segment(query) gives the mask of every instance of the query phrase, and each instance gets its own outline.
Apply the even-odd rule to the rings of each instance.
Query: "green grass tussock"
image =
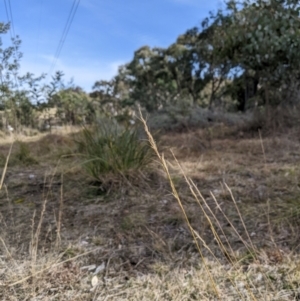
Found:
[[[154,157],[154,154],[150,146],[148,141],[141,139],[136,128],[125,128],[112,121],[101,121],[98,125],[92,128],[84,128],[76,142],[77,143],[79,156],[82,160],[83,167],[89,176],[96,182],[102,183],[111,178],[117,178],[119,179],[123,177],[127,178],[149,165]]]

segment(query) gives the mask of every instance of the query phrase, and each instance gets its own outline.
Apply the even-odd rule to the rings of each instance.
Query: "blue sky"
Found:
[[[80,86],[89,92],[96,80],[112,78],[117,72],[118,66],[130,61],[135,50],[144,45],[166,47],[175,41],[177,37],[188,29],[200,24],[201,20],[208,15],[211,10],[215,11],[222,6],[222,0],[104,0],[81,0],[78,9],[54,70],[63,70],[66,80],[73,78],[75,84]],[[72,5],[73,0],[10,0],[13,18],[15,33],[20,36],[22,43],[21,49],[23,56],[21,63],[21,73],[31,72],[37,75],[44,73],[49,73],[51,65]],[[5,11],[4,1],[0,1],[0,22],[7,22],[7,17]]]

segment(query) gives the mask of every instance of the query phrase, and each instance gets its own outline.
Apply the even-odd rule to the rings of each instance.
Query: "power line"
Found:
[[[9,15],[8,10],[8,6],[6,2],[6,0],[4,0],[4,4],[6,13],[7,19],[10,24],[9,28],[10,32],[11,39],[13,39],[14,36],[12,30],[12,25],[13,27],[12,21]]]
[[[10,0],[8,0],[8,5],[9,9],[10,17],[12,28],[14,38],[16,37],[14,27],[13,15],[12,14],[11,4]]]
[[[65,26],[60,40],[51,66],[49,72],[49,74],[52,74],[64,44],[71,26],[73,21],[80,2],[80,0],[74,0]]]

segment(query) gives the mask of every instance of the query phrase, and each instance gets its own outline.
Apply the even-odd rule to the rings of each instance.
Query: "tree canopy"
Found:
[[[66,85],[63,80],[63,72],[57,72],[49,83],[43,83],[45,75],[36,76],[30,73],[21,76],[18,72],[22,55],[20,51],[21,40],[17,37],[11,40],[11,45],[4,47],[1,37],[9,32],[9,24],[0,23],[0,109],[5,111],[6,117],[10,123],[27,125],[34,124],[36,112],[56,107],[56,115],[65,123],[76,124],[93,120],[102,114],[117,117],[130,115],[130,111],[137,105],[151,112],[176,106],[183,107],[201,106],[211,109],[218,108],[244,111],[255,106],[267,107],[298,102],[300,70],[300,20],[299,16],[300,6],[296,0],[228,0],[223,10],[212,13],[198,25],[179,35],[174,43],[165,48],[144,46],[136,50],[131,61],[120,67],[117,75],[110,80],[97,80],[90,95],[74,85]]]

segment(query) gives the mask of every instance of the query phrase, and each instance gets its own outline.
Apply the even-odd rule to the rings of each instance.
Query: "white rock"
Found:
[[[99,265],[94,273],[94,275],[95,275],[101,272],[105,269],[105,262],[104,262],[100,265]]]
[[[86,270],[91,271],[96,269],[96,265],[94,264],[92,265],[84,266],[79,269],[84,270]]]
[[[92,286],[93,288],[97,286],[99,282],[99,281],[97,276],[93,276],[92,280],[91,281]]]

